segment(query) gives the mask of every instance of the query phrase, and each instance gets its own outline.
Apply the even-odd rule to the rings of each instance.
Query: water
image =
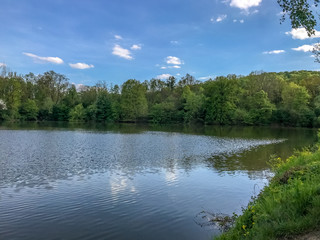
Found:
[[[220,231],[212,226],[200,226],[197,217],[201,211],[229,214],[241,212],[241,207],[247,204],[251,196],[257,194],[269,180],[270,172],[266,163],[271,153],[285,158],[291,154],[294,149],[312,144],[316,139],[316,131],[308,129],[296,129],[237,127],[152,127],[137,125],[94,125],[50,124],[27,124],[0,126],[0,239],[210,239]]]

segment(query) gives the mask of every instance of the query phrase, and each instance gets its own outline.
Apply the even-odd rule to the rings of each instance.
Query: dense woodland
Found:
[[[75,85],[70,84],[65,76],[51,71],[38,75],[31,73],[21,76],[3,70],[0,79],[0,119],[10,121],[24,120],[31,121],[97,121],[101,122],[136,121],[145,121],[162,124],[171,123],[191,123],[200,122],[206,124],[266,125],[272,124],[290,126],[320,127],[320,73],[311,71],[301,71],[274,73],[253,72],[247,76],[229,75],[225,77],[218,77],[204,82],[198,81],[188,74],[179,80],[172,76],[168,80],[153,79],[142,82],[132,79],[126,81],[121,86],[99,83],[94,86],[82,86],[77,89]]]

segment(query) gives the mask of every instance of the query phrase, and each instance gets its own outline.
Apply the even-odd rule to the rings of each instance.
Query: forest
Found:
[[[228,125],[268,125],[314,127],[320,127],[320,73],[316,71],[268,72],[253,72],[246,76],[239,76],[235,75],[221,76],[202,82],[187,74],[178,80],[173,75],[166,80],[156,79],[146,80],[142,82],[134,79],[127,80],[120,86],[101,82],[93,86],[76,86],[70,83],[67,77],[54,71],[50,71],[37,75],[30,73],[23,76],[13,72],[8,72],[3,69],[0,79],[0,121],[86,121],[107,122],[147,122],[157,124],[183,123],[185,124],[194,123]]]

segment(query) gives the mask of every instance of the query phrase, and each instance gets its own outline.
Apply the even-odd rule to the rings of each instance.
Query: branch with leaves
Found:
[[[281,23],[285,21],[287,15],[289,16],[291,23],[292,28],[297,28],[301,27],[305,28],[309,36],[312,36],[315,32],[315,28],[317,24],[317,21],[315,16],[314,11],[318,7],[320,0],[277,0],[278,4],[282,8],[283,14],[281,18]]]

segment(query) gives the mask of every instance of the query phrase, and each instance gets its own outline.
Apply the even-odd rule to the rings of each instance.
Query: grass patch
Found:
[[[247,207],[243,209],[242,215],[238,216],[232,228],[227,232],[215,238],[219,240],[240,239],[289,239],[297,235],[312,231],[320,228],[320,143],[311,150],[304,150],[296,153],[284,161],[279,158],[272,159],[271,164],[273,170],[275,174],[269,185],[265,187],[259,195],[249,203]]]

